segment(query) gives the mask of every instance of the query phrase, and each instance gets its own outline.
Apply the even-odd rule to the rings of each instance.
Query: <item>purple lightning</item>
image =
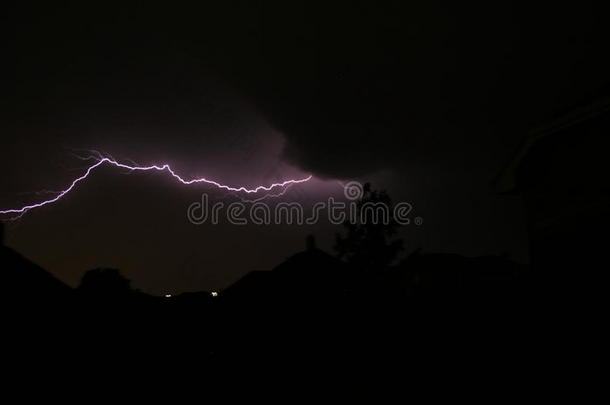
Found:
[[[87,178],[94,169],[106,163],[114,166],[132,171],[149,171],[154,170],[167,172],[181,183],[185,185],[189,185],[201,183],[211,185],[217,188],[233,192],[239,192],[253,194],[263,191],[268,192],[275,188],[285,188],[279,195],[269,194],[273,197],[283,194],[291,185],[307,182],[312,178],[312,174],[302,179],[292,179],[279,183],[274,183],[268,186],[258,186],[252,189],[247,188],[242,186],[238,187],[233,187],[211,180],[204,178],[197,178],[186,180],[179,175],[167,164],[161,166],[157,165],[146,166],[130,165],[120,163],[112,158],[102,156],[98,157],[91,156],[80,159],[85,160],[96,160],[96,163],[87,168],[83,175],[73,180],[69,187],[62,191],[57,192],[56,196],[50,199],[37,203],[14,209],[0,210],[0,214],[21,214],[17,218],[32,209],[38,208],[56,202],[71,191],[78,183]],[[267,197],[263,196],[261,199]]]
[[[263,200],[269,198],[276,198],[285,195],[290,188],[294,183],[293,183],[286,185],[282,190],[282,191],[276,194],[266,194],[262,196],[255,199],[247,199],[236,196],[244,203],[255,203]]]

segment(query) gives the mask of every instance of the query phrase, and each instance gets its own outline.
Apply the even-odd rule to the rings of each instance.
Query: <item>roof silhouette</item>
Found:
[[[67,285],[55,277],[49,272],[24,257],[12,249],[5,246],[0,246],[0,263],[2,283],[6,289],[3,294],[13,298],[18,298],[26,300],[40,300],[57,298],[61,298],[71,293],[72,289]]]

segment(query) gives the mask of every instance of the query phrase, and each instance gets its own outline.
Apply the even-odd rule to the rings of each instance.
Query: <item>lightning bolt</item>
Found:
[[[283,188],[284,190],[279,194],[267,194],[257,200],[263,199],[269,196],[275,197],[283,194],[291,186],[295,184],[304,183],[312,179],[312,175],[299,179],[291,179],[278,183],[274,183],[267,186],[260,185],[254,188],[250,189],[243,186],[238,187],[234,187],[223,184],[213,180],[202,178],[185,179],[178,174],[167,164],[161,165],[139,166],[135,163],[131,165],[121,163],[111,157],[105,157],[98,152],[97,156],[79,157],[82,160],[93,160],[96,162],[88,167],[83,175],[73,180],[69,186],[65,190],[57,192],[53,198],[19,208],[0,210],[0,214],[20,214],[13,219],[19,218],[24,214],[30,210],[54,203],[58,201],[74,189],[78,183],[86,179],[91,174],[93,170],[105,164],[128,170],[132,172],[143,171],[155,171],[166,172],[178,181],[185,185],[202,184],[207,184],[226,191],[238,193],[255,194],[263,191],[268,192],[276,188]]]
[[[277,198],[282,196],[285,195],[290,188],[294,183],[293,183],[286,185],[282,190],[282,191],[276,194],[266,194],[258,198],[252,199],[242,198],[238,196],[239,199],[244,203],[255,203],[263,200],[267,198]]]

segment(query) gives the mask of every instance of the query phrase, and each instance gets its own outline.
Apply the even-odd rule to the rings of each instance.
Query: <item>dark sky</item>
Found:
[[[425,225],[402,230],[409,250],[449,251],[472,255],[508,252],[519,261],[528,260],[519,199],[494,195],[489,183],[530,128],[607,91],[609,69],[607,12],[589,1],[573,2],[569,7],[521,5],[511,1],[469,7],[454,1],[431,2],[379,1],[374,2],[224,1],[217,4],[151,6],[145,2],[95,7],[85,1],[69,5],[10,5],[3,12],[3,64],[0,130],[2,134],[1,209],[40,199],[32,191],[63,188],[85,165],[69,153],[76,149],[93,149],[142,163],[169,163],[186,175],[202,175],[229,183],[254,185],[312,173],[320,181],[296,188],[284,198],[291,200],[316,200],[337,192],[335,180],[358,179],[386,188],[395,199],[409,201]],[[29,213],[9,227],[8,243],[74,285],[86,269],[101,266],[119,267],[139,287],[155,293],[221,288],[249,270],[269,268],[303,247],[305,234],[316,233],[321,245],[329,249],[336,229],[324,224],[313,227],[281,226],[276,227],[194,226],[185,221],[186,206],[200,197],[201,189],[184,189],[162,175],[125,175],[107,167],[58,204]]]

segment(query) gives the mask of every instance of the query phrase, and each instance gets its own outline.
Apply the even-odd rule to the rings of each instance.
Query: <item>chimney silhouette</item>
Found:
[[[316,244],[314,235],[310,234],[306,236],[306,249],[307,251],[311,251],[316,249]]]

